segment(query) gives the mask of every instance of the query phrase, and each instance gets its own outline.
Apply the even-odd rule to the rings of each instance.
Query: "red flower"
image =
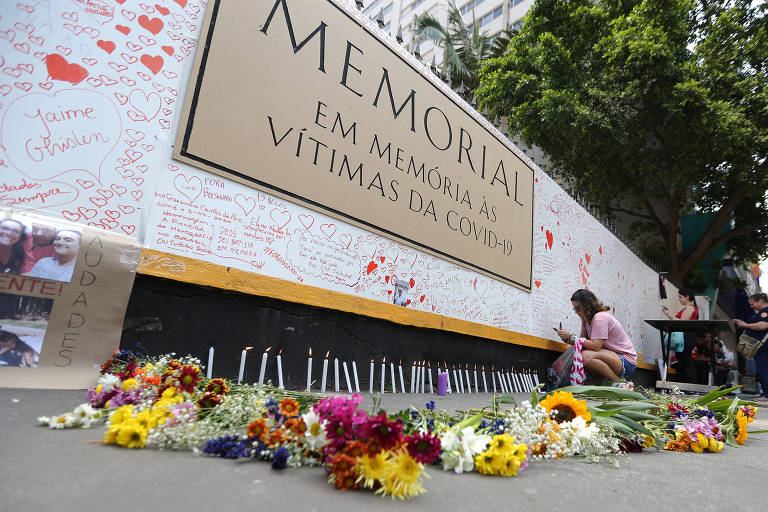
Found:
[[[216,378],[209,381],[205,388],[205,393],[210,393],[218,395],[226,395],[230,390],[230,389],[225,379],[221,378]]]
[[[441,450],[441,443],[438,437],[428,433],[416,433],[410,436],[406,436],[405,442],[409,453],[412,458],[418,462],[429,464],[433,463],[439,455]]]
[[[344,453],[352,457],[357,458],[363,456],[365,452],[365,446],[362,442],[354,440],[356,441],[349,441],[344,448]]]
[[[382,449],[387,450],[396,446],[400,443],[401,439],[403,425],[397,421],[388,421],[386,413],[381,414],[367,418],[362,426],[363,436],[368,439],[378,441]]]
[[[197,384],[198,384],[202,377],[200,368],[192,365],[187,365],[182,367],[177,379],[177,385],[179,389],[189,393],[193,393]]]
[[[279,402],[279,413],[287,417],[292,417],[298,415],[299,411],[299,406],[298,402],[290,398],[285,398]]]
[[[356,459],[348,455],[342,453],[334,456],[331,462],[331,472],[338,475],[346,473],[352,471],[352,469],[356,464]]]
[[[263,442],[266,438],[269,432],[269,430],[264,419],[259,419],[251,422],[248,426],[246,432],[248,438],[257,438],[258,440]]]

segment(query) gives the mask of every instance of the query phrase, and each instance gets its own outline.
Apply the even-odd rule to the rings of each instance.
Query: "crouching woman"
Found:
[[[582,353],[585,369],[594,377],[612,380],[629,380],[636,368],[637,362],[637,354],[633,345],[620,323],[608,312],[609,308],[603,305],[592,292],[584,289],[579,289],[572,295],[571,300],[574,310],[582,320],[580,337],[586,339],[583,345]],[[558,330],[557,333],[564,342],[572,344],[576,337],[566,330]]]

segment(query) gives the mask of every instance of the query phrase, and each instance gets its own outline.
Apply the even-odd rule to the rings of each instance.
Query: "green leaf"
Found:
[[[598,408],[605,409],[615,409],[639,411],[647,410],[652,409],[662,409],[662,407],[655,404],[649,402],[633,401],[628,401],[624,402],[608,402],[598,405]]]
[[[634,391],[613,387],[603,386],[575,386],[569,386],[561,388],[557,391],[570,392],[576,395],[581,395],[593,398],[612,399],[627,400],[642,401],[647,398],[642,395]]]
[[[483,418],[483,412],[476,415],[469,417],[458,423],[453,426],[452,428],[458,431],[462,430],[468,426],[475,426],[481,422]]]
[[[538,390],[542,388],[544,385],[543,383],[534,387],[531,393],[530,401],[531,405],[535,407],[539,403],[540,399],[538,392]]]
[[[604,423],[612,427],[615,431],[620,432],[631,434],[635,433],[633,429],[629,427],[624,423],[615,419],[612,417],[597,417],[596,421]]]
[[[508,394],[503,394],[499,395],[499,402],[501,403],[517,405],[516,401],[512,395]]]
[[[610,417],[621,412],[618,410],[604,410],[596,409],[588,407],[589,412],[591,413],[593,417]]]
[[[655,420],[659,420],[660,418],[656,416],[642,412],[638,411],[628,410],[623,410],[619,411],[615,411],[631,419],[636,421]]]
[[[694,401],[695,404],[701,405],[705,405],[717,399],[743,387],[744,386],[741,385],[723,390],[721,386]]]
[[[768,433],[768,430],[757,430],[753,431],[747,431],[748,434],[757,434]]]
[[[639,423],[626,416],[622,414],[616,414],[610,418],[620,421],[630,427],[633,431],[642,433],[649,436],[653,437],[653,434],[646,428]]]

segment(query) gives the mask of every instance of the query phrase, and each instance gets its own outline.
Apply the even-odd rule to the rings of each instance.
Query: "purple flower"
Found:
[[[284,447],[281,446],[274,454],[273,458],[272,467],[273,469],[280,470],[287,468],[287,461],[290,455],[289,451]]]

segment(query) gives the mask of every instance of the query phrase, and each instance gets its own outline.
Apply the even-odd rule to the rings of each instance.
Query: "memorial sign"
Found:
[[[531,288],[533,200],[533,172],[498,135],[481,124],[459,100],[424,75],[410,58],[401,54],[331,0],[213,1],[209,6],[182,116],[174,156],[179,160],[313,208],[527,290]]]

